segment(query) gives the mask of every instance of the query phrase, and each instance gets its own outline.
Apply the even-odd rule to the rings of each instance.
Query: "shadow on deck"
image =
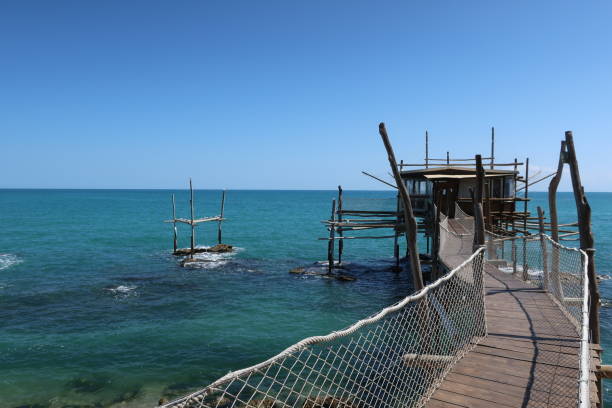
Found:
[[[575,327],[545,292],[487,264],[485,282],[485,304],[488,335],[451,370],[426,406],[430,408],[485,407],[578,407],[580,339]],[[591,373],[591,403],[598,402],[594,387],[595,376]],[[591,351],[593,358],[598,355]]]

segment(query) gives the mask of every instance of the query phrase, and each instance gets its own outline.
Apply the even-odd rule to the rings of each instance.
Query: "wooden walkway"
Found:
[[[486,265],[485,288],[485,301],[488,335],[470,352],[460,360],[433,395],[426,408],[448,408],[467,407],[471,408],[504,407],[578,407],[578,385],[579,337],[575,327],[545,292],[498,270],[495,266]],[[591,399],[594,406],[598,402],[594,383],[595,377],[591,374]],[[591,351],[594,360],[598,353]]]

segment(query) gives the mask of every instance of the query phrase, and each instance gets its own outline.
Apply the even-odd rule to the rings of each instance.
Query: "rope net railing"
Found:
[[[474,225],[473,217],[467,215],[462,218],[457,218],[457,213],[455,213],[455,218],[451,219],[441,214],[439,225],[439,245],[438,254],[440,261],[444,263],[450,270],[460,263],[473,252],[473,247]]]
[[[587,268],[588,258],[583,250],[562,246],[544,234],[518,237],[504,237],[487,231],[486,254],[486,261],[504,272],[512,274],[517,278],[547,292],[563,313],[556,319],[550,318],[550,324],[560,333],[570,333],[580,341],[578,378],[567,386],[574,386],[579,395],[580,407],[590,407],[590,388],[589,376],[592,369],[591,365],[589,335],[589,298]]]
[[[400,408],[424,406],[446,374],[464,354],[473,348],[486,334],[483,273],[483,250],[480,249],[449,273],[418,292],[368,318],[357,322],[345,329],[328,335],[307,338],[266,361],[251,367],[230,373],[203,389],[165,405],[165,407],[207,407],[211,408],[272,407],[298,407],[303,408],[326,407],[389,407]]]

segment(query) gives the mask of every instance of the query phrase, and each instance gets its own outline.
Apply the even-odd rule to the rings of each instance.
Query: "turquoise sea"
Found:
[[[171,398],[203,386],[230,371],[262,361],[304,337],[335,331],[408,295],[411,290],[408,273],[391,273],[392,240],[357,240],[346,242],[344,259],[353,264],[351,271],[358,279],[352,283],[287,273],[291,269],[325,259],[327,242],[316,240],[328,234],[320,221],[328,218],[335,191],[227,191],[223,241],[238,248],[234,254],[210,256],[196,268],[181,268],[172,253],[172,227],[161,222],[171,216],[170,193],[176,193],[178,216],[188,217],[188,191],[152,190],[0,190],[0,407],[156,406],[161,397]],[[612,193],[591,193],[598,274],[612,275]],[[600,286],[605,305],[601,314],[606,363],[612,362],[612,281],[603,279]],[[196,191],[197,216],[217,215],[221,191]],[[576,215],[572,194],[563,192],[558,199],[562,221],[572,221]],[[199,245],[216,244],[216,224],[197,228]],[[346,197],[393,198],[393,192],[347,191]],[[537,204],[547,208],[545,193],[533,193],[532,211]],[[179,229],[181,246],[188,246],[188,226]],[[608,382],[606,401],[612,405],[612,387]]]

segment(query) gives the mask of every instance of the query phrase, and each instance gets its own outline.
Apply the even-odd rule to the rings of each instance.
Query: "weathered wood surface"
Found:
[[[486,264],[485,301],[488,335],[452,369],[426,406],[430,408],[445,407],[451,408],[464,407],[577,407],[578,397],[579,336],[575,328],[545,292],[498,270],[494,266]],[[591,375],[591,401],[597,403],[595,376]],[[597,353],[593,350],[592,355],[595,362]]]

